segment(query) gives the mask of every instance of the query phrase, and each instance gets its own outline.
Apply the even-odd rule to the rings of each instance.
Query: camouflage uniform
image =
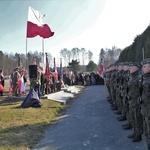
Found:
[[[129,108],[128,99],[127,101],[126,95],[128,91],[128,85],[129,75],[129,71],[125,71],[123,77],[124,78],[123,81],[123,87],[122,91],[123,101],[123,105],[122,114],[126,116],[128,116]]]
[[[131,123],[134,130],[134,133],[128,136],[128,138],[133,138],[133,140],[131,141],[136,142],[142,140],[142,137],[141,136],[143,132],[143,125],[142,127],[143,123],[142,116],[140,110],[140,109],[137,102],[138,102],[139,95],[140,91],[139,82],[139,71],[135,71],[134,73],[130,74],[129,83],[128,81],[128,85],[129,93],[128,91],[129,101],[129,120]],[[137,66],[137,67],[139,66],[135,64],[137,63],[132,63],[131,66]]]
[[[115,79],[116,71],[114,68],[111,72],[110,79],[110,85],[109,83],[110,87],[110,97],[113,103],[114,109],[113,107],[114,110],[117,109],[116,96],[116,92],[114,84],[115,86]]]
[[[121,102],[122,100],[122,106],[121,110],[122,116],[121,115],[118,119],[119,121],[123,121],[127,119],[129,108],[128,102],[126,96],[128,90],[127,86],[128,87],[129,74],[129,70],[124,71],[126,70],[124,70],[122,76],[122,84],[120,86],[122,87],[120,93],[121,91],[121,98],[122,96]],[[126,63],[124,63],[124,66],[128,66],[128,64]],[[126,128],[127,130],[127,127]]]
[[[110,91],[110,84],[109,86],[110,82],[110,78],[111,74],[109,70],[108,72],[108,67],[107,70],[106,68],[107,72],[105,72],[104,79],[105,77],[105,82],[109,96],[108,94],[108,100],[111,101],[110,94],[111,96]]]
[[[150,100],[149,102],[150,98],[150,72],[148,73],[147,73],[143,75],[142,90],[142,101],[141,108],[141,112],[143,116],[144,124],[144,131],[146,138],[148,146],[148,150],[150,150]],[[146,64],[150,64],[150,59],[146,59],[142,62],[144,66],[145,63]]]
[[[122,89],[123,85],[123,70],[120,70],[118,73],[117,80],[116,78],[117,82],[117,89],[116,90],[117,92],[116,96],[117,94],[116,98],[118,109],[121,113],[122,112],[123,104],[123,98],[121,94]],[[121,63],[120,65],[122,65]]]

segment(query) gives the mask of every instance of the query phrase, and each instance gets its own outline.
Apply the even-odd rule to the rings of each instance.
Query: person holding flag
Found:
[[[19,93],[20,94],[25,94],[25,84],[27,81],[26,77],[25,76],[25,67],[22,67],[22,70],[20,79],[18,83]]]
[[[0,70],[0,93],[2,97],[3,95],[4,90],[4,86],[5,80],[4,79],[3,70]]]
[[[104,77],[104,58],[103,56],[100,60],[99,64],[99,68],[98,73],[103,79]]]
[[[18,96],[19,94],[18,85],[19,79],[20,81],[20,76],[21,76],[19,72],[19,67],[17,67],[13,70],[15,71],[11,74],[12,84],[12,90],[13,96]]]

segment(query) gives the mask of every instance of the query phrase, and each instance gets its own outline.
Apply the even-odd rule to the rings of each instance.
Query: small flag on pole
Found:
[[[59,76],[62,77],[63,76],[63,72],[62,63],[62,58],[60,58],[60,69]]]
[[[54,59],[54,65],[53,72],[57,73],[57,70],[55,58]]]

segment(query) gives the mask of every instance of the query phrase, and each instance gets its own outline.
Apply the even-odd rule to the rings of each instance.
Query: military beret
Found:
[[[135,66],[140,68],[142,66],[140,64],[135,62],[131,62],[129,66],[132,67],[130,66]]]
[[[150,58],[148,58],[144,59],[141,63],[142,65],[146,64],[150,64]]]
[[[110,64],[113,66],[118,66],[118,63],[112,63],[114,64]]]
[[[124,66],[129,66],[131,64],[128,62],[124,62]]]
[[[119,62],[118,65],[121,66],[119,65],[124,65],[124,62]]]
[[[113,64],[112,64],[108,67],[113,67],[115,65]]]

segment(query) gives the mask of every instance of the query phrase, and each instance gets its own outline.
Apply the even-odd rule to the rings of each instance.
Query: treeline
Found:
[[[113,63],[117,60],[118,60],[119,54],[120,56],[121,49],[118,48],[114,46],[111,48],[109,48],[101,49],[99,55],[99,59],[97,63],[98,64],[94,63],[93,58],[93,54],[91,50],[87,50],[84,48],[78,49],[80,48],[73,48],[70,50],[69,50],[66,48],[62,49],[60,52],[60,58],[63,58],[63,62],[64,68],[68,68],[73,69],[73,65],[69,65],[75,61],[77,62],[80,67],[81,68],[77,70],[80,71],[98,71],[98,66],[101,61],[101,58],[104,58],[104,66],[108,67],[107,66]],[[15,67],[21,67],[23,66],[28,68],[29,65],[33,64],[33,58],[36,57],[36,61],[37,65],[40,65],[41,61],[42,63],[45,56],[42,52],[34,51],[30,51],[27,53],[27,57],[26,55],[22,53],[18,53],[18,52],[14,54],[10,53],[11,54],[3,53],[3,51],[0,51],[0,69],[4,70],[4,74],[7,76],[10,75]],[[53,58],[51,54],[52,53],[48,53],[49,64],[52,66],[53,66]]]
[[[34,52],[29,51],[27,54],[27,58],[26,59],[26,55],[21,53],[10,54],[4,53],[1,51],[0,52],[0,69],[2,69],[3,70],[5,75],[7,76],[10,75],[15,67],[27,67],[32,64],[33,64],[33,58],[36,57],[36,62],[38,66],[41,61],[42,63],[43,57],[43,53],[40,52],[40,53],[36,51]],[[50,53],[49,55],[52,60],[52,57]]]
[[[34,58],[35,56],[36,60],[36,64],[39,65],[40,65],[41,62],[45,62],[45,60],[42,60],[45,58],[45,54],[41,53],[43,52],[34,51],[30,51],[27,53],[27,57],[25,54],[19,53],[11,54],[13,53],[7,54],[8,53],[3,53],[3,51],[0,51],[0,69],[2,69],[3,70],[5,75],[7,76],[10,75],[15,67],[19,67],[21,68],[23,66],[28,68],[29,65],[33,64]],[[68,67],[69,63],[71,63],[72,60],[77,60],[77,63],[78,61],[80,65],[84,65],[85,63],[89,63],[93,58],[93,54],[89,49],[88,51],[84,48],[78,49],[80,48],[72,48],[72,50],[69,50],[65,48],[60,51],[60,57],[63,58],[64,63],[65,67]],[[49,52],[48,54],[48,58],[51,65],[52,67],[53,65],[53,58],[51,54]]]
[[[135,62],[141,62],[143,59],[143,55],[145,59],[146,58],[150,58],[150,26],[148,26],[145,31],[141,34],[136,36],[136,37],[131,45],[125,48],[121,53],[119,57],[119,61],[122,62],[127,62],[125,61],[132,62],[130,61]]]
[[[100,64],[103,58],[104,63],[103,61],[105,67],[110,66],[108,65],[115,63],[113,62],[118,61],[118,58],[122,50],[121,49],[116,47],[117,46],[112,46],[112,48],[106,48],[104,49],[103,47],[100,51],[99,58],[99,62]]]
[[[81,64],[79,65],[84,65],[90,62],[90,60],[91,62],[93,58],[93,54],[89,49],[88,51],[84,48],[78,49],[80,48],[73,48],[70,50],[69,50],[66,48],[62,49],[60,52],[60,56],[64,59],[64,63],[66,67],[72,60],[76,60]]]

